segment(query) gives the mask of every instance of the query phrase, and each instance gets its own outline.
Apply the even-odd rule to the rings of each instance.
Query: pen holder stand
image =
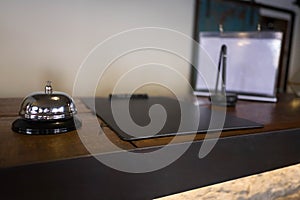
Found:
[[[237,95],[233,93],[227,93],[223,94],[221,93],[217,93],[212,95],[209,97],[210,102],[211,100],[212,105],[224,106],[233,107],[236,105],[237,99]]]

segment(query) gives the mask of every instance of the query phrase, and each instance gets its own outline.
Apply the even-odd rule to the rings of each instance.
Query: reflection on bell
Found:
[[[31,94],[24,98],[20,108],[19,114],[21,117],[13,122],[12,126],[12,130],[19,133],[28,134],[54,134],[63,133],[74,130],[81,127],[81,123],[79,119],[75,116],[77,112],[73,99],[68,95],[62,92],[53,92],[50,80],[48,81],[45,87],[45,92],[36,92]]]

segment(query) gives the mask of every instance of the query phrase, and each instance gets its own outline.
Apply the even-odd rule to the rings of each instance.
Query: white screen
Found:
[[[219,58],[220,48],[224,43],[227,47],[227,51],[226,90],[243,94],[249,94],[267,96],[274,96],[276,92],[277,74],[281,49],[282,37],[282,33],[267,32],[261,33],[257,32],[252,34],[249,38],[246,33],[233,34],[229,37],[221,37],[220,34],[210,36],[207,33],[203,34],[200,33],[200,45],[203,49],[199,51],[198,60],[198,69],[201,74],[197,74],[196,90],[201,90],[214,89],[217,76],[216,70],[212,70],[212,67],[217,68]],[[215,66],[211,64],[207,63],[207,57],[210,57]],[[208,81],[203,79],[212,79],[215,81]],[[215,72],[212,76],[211,71]]]

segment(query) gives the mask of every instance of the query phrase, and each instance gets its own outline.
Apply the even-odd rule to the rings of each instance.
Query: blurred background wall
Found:
[[[92,49],[97,45],[113,35],[133,28],[152,27],[160,27],[175,30],[189,36],[193,36],[194,0],[73,0],[1,0],[0,5],[0,97],[22,97],[34,91],[42,90],[46,80],[52,80],[54,89],[72,94],[73,87],[79,67]],[[169,53],[152,50],[145,50],[131,53],[114,61],[99,82],[102,86],[96,90],[97,95],[105,95],[109,94],[120,77],[134,67],[143,64],[143,59],[147,58],[148,63],[162,62],[175,70],[188,80],[190,75],[190,66],[188,62],[177,56]],[[293,52],[291,57],[290,78],[300,70],[299,36],[300,30],[297,16],[294,39]],[[155,67],[146,74],[141,74],[135,78],[146,76],[162,79],[166,79],[184,94],[189,90],[187,86],[183,86],[177,79],[166,71],[159,72]],[[291,4],[292,0],[263,0],[264,3],[272,4],[290,9],[299,10]],[[174,44],[179,44],[184,52],[191,57],[191,44],[188,40],[180,41],[174,37]],[[156,95],[164,94],[167,90],[162,87],[151,87],[146,87],[141,91]],[[149,35],[145,35],[145,41],[156,41],[156,37]],[[112,49],[106,49],[108,54]]]

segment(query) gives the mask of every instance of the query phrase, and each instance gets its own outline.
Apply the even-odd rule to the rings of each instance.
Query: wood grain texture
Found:
[[[84,156],[90,154],[82,143],[82,139],[93,152],[115,151],[117,147],[111,148],[108,141],[99,139],[104,136],[120,147],[131,149],[136,149],[130,143],[120,140],[117,135],[102,123],[103,131],[98,126],[99,119],[90,112],[79,112],[78,117],[84,120],[82,129],[64,134],[47,136],[28,136],[15,133],[10,130],[10,126],[13,120],[17,118],[12,116],[0,117],[0,155],[1,199],[87,199],[130,199],[151,199],[201,187],[233,179],[263,172],[295,164],[300,162],[300,99],[289,96],[280,96],[278,104],[268,103],[240,101],[235,109],[231,108],[227,112],[258,122],[264,123],[265,127],[261,129],[253,129],[241,131],[227,131],[222,133],[222,138],[218,141],[213,150],[205,158],[199,159],[199,150],[204,141],[194,142],[181,157],[168,166],[156,171],[145,173],[124,173],[111,168],[99,162],[93,156]],[[146,146],[163,145],[170,141],[170,137],[143,140],[135,142],[142,147]],[[175,142],[193,140],[192,136],[181,136]],[[137,150],[135,152],[143,153],[157,150],[157,147],[147,149]],[[115,158],[116,154],[122,156],[124,152],[106,154],[107,158]],[[179,147],[184,146],[181,144],[171,146],[172,151],[177,152]],[[204,135],[198,134],[195,139],[203,139]],[[25,164],[44,162],[40,164],[28,165]],[[208,134],[209,137],[217,137],[212,134]],[[47,162],[53,160],[62,160],[55,162]],[[18,167],[9,166],[26,165]]]
[[[0,99],[0,110],[8,104],[7,113],[8,116],[0,116],[0,168],[5,167],[35,163],[72,158],[76,157],[85,156],[90,154],[90,150],[94,153],[101,153],[115,151],[121,149],[131,149],[135,147],[130,143],[122,140],[113,132],[109,128],[105,127],[102,132],[105,137],[109,141],[111,141],[120,148],[110,145],[104,140],[99,140],[97,136],[100,129],[98,118],[77,99],[76,103],[79,114],[77,116],[82,122],[82,127],[76,131],[73,131],[66,133],[54,135],[27,135],[16,133],[11,130],[11,124],[20,116],[17,116],[13,113],[18,106],[14,104],[20,103],[22,99],[6,99],[4,100]],[[82,143],[84,139],[90,143]]]
[[[277,103],[262,102],[252,101],[238,101],[236,107],[231,108],[227,108],[227,112],[232,114],[238,117],[244,118],[264,125],[263,128],[229,131],[223,131],[220,136],[221,137],[238,136],[236,135],[252,134],[265,132],[270,131],[287,129],[300,128],[300,98],[295,97],[294,95],[286,94],[277,95],[279,99]],[[153,139],[134,141],[133,143],[138,147],[145,147],[163,145],[170,143],[176,143],[189,141],[194,140],[202,140],[205,138],[215,138],[219,136],[219,134],[210,133],[208,134],[198,134],[194,137],[190,135],[177,136],[173,142],[174,137],[166,137]],[[202,103],[202,106],[210,106],[208,101],[204,98],[205,99],[200,99]]]
[[[20,105],[23,99],[21,98],[1,98],[0,103],[0,117],[11,116],[18,116],[19,111],[20,107]]]
[[[174,137],[167,137],[135,141],[131,143],[122,140],[87,108],[79,99],[75,100],[78,111],[78,117],[82,120],[83,124],[82,128],[77,131],[72,131],[64,134],[54,135],[33,136],[14,133],[11,129],[11,125],[14,120],[18,118],[16,113],[22,100],[23,99],[0,99],[0,111],[3,115],[0,115],[0,167],[6,167],[41,162],[66,159],[100,153],[133,149],[137,147],[159,146],[168,144]],[[300,128],[300,99],[290,95],[280,95],[278,103],[251,102],[249,101],[239,101],[235,108],[228,108],[228,112],[240,117],[264,124],[264,128],[244,130],[228,131],[221,132],[221,137],[235,136],[249,134],[255,134],[270,131],[283,130],[296,128]],[[177,143],[195,140],[202,140],[206,137],[211,139],[219,136],[211,132],[210,134],[197,134],[195,138],[191,135],[178,136],[172,143]],[[204,99],[201,104],[203,106],[209,106],[209,102]],[[100,123],[103,129],[100,129]]]

